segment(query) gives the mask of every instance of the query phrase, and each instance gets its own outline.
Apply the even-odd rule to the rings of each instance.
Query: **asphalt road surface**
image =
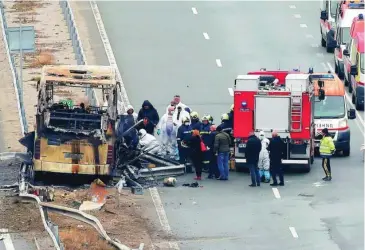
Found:
[[[210,113],[218,120],[220,115],[228,110],[233,100],[229,92],[237,75],[264,67],[268,69],[290,69],[299,67],[304,70],[311,66],[317,71],[326,71],[333,68],[333,54],[327,54],[320,44],[319,21],[319,3],[314,1],[296,2],[116,2],[99,1],[98,3],[111,44],[131,101],[138,109],[144,99],[149,99],[162,114],[174,94],[181,94],[183,102],[201,114]],[[352,131],[351,156],[346,158],[339,157],[332,159],[333,181],[329,183],[322,182],[323,172],[317,158],[310,174],[286,174],[285,187],[274,189],[265,184],[258,188],[248,188],[249,178],[247,174],[232,173],[228,182],[205,180],[201,182],[202,188],[191,188],[181,187],[160,189],[160,193],[172,230],[181,249],[234,250],[248,249],[252,250],[269,249],[321,250],[325,249],[358,250],[363,249],[364,221],[364,173],[360,147],[364,139],[364,121],[363,112],[357,112],[359,118],[349,122]],[[179,183],[191,182],[193,176],[189,175],[179,179]]]

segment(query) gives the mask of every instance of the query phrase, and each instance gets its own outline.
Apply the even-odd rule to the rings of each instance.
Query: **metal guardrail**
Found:
[[[0,8],[1,16],[0,20],[1,22],[2,34],[4,38],[4,42],[7,55],[9,61],[9,65],[11,70],[13,80],[13,84],[17,100],[17,105],[20,123],[21,127],[21,131],[24,136],[28,131],[28,127],[26,118],[24,105],[20,103],[21,97],[22,92],[19,79],[19,75],[16,69],[17,69],[13,55],[11,55],[9,47],[9,39],[8,35],[6,31],[8,27],[7,24],[5,15],[4,6],[3,0],[0,0]]]
[[[70,37],[77,62],[78,65],[87,65],[87,62],[85,54],[83,49],[82,42],[80,38],[74,17],[71,6],[70,5],[69,0],[60,0],[59,3],[67,25],[69,34],[70,34]],[[99,101],[96,95],[95,90],[90,88],[86,88],[85,93],[89,100],[91,105],[95,106],[99,106]]]

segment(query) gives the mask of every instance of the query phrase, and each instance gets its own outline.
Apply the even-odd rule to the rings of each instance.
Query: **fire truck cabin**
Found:
[[[273,130],[277,131],[287,147],[282,162],[284,164],[303,166],[309,173],[311,164],[313,160],[314,118],[313,114],[314,108],[314,89],[312,84],[309,79],[309,74],[304,74],[296,72],[291,73],[287,72],[283,77],[283,71],[270,71],[271,75],[262,74],[258,70],[257,74],[239,75],[235,81],[234,92],[234,122],[235,156],[236,164],[240,165],[246,163],[245,150],[246,145],[250,132],[255,132],[264,131],[267,138],[271,139]],[[284,84],[279,83],[279,77],[285,79]]]

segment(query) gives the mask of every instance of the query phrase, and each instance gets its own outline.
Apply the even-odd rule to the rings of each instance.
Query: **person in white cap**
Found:
[[[259,173],[261,181],[265,182],[266,183],[270,183],[270,159],[268,149],[270,142],[265,136],[265,135],[264,131],[260,131],[259,136],[259,138],[261,141],[262,146],[261,149],[259,156],[258,169],[259,167]]]

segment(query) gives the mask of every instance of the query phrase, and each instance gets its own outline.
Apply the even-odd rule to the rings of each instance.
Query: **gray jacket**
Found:
[[[214,144],[214,152],[219,153],[223,153],[230,152],[230,144],[231,139],[229,135],[227,133],[223,132],[219,132],[215,137]]]

